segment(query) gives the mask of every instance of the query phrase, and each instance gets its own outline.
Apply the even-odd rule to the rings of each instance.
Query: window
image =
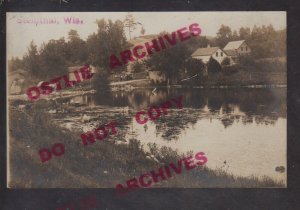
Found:
[[[221,52],[221,58],[223,56],[223,52]]]
[[[243,47],[241,47],[241,51],[243,51]]]
[[[218,57],[218,52],[216,52],[216,57]]]

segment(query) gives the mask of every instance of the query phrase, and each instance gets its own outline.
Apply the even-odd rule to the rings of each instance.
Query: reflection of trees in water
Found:
[[[268,125],[274,125],[280,116],[281,117],[286,118],[286,98],[285,89],[242,89],[238,90],[234,89],[213,89],[209,90],[197,89],[193,89],[184,91],[187,93],[180,92],[183,94],[183,104],[184,110],[170,114],[167,116],[155,121],[157,134],[160,134],[165,140],[178,139],[181,132],[187,129],[189,123],[193,125],[202,118],[210,118],[219,119],[224,126],[226,128],[236,123],[250,124],[254,123]],[[207,112],[206,116],[198,112]],[[190,113],[184,109],[191,108]],[[168,99],[175,96],[165,98]],[[207,107],[208,111],[204,109]]]
[[[130,92],[119,91],[113,92],[109,95],[105,95],[105,93],[100,93],[88,96],[87,103],[97,105],[104,105],[114,107],[128,107],[134,115],[139,110],[146,110],[151,106],[160,104],[173,98],[178,98],[181,94],[183,97],[183,110],[178,112],[177,109],[172,110],[168,115],[151,122],[156,124],[157,135],[161,135],[165,140],[177,139],[182,132],[202,118],[218,119],[226,128],[236,123],[250,124],[255,123],[257,124],[272,125],[281,117],[286,118],[286,89],[275,88],[271,89],[182,89],[168,89],[158,88],[153,94],[151,89],[136,89]],[[148,130],[145,126],[145,131]]]
[[[171,110],[169,114],[167,116],[163,116],[156,120],[151,122],[155,123],[156,127],[156,135],[161,135],[163,139],[167,140],[171,140],[178,139],[182,132],[187,129],[194,125],[197,121],[198,117],[195,110],[192,110],[193,114],[191,114],[190,110],[183,110],[179,111],[175,110]]]
[[[257,124],[274,125],[280,116],[281,117],[286,118],[286,98],[285,89],[243,89],[239,90],[231,89],[223,90],[217,89],[219,90],[211,90],[207,91],[207,95],[208,101],[207,105],[212,115],[219,115],[220,110],[222,114],[220,119],[225,128],[231,125],[236,121],[239,122],[241,117],[242,124],[250,124],[254,122]]]

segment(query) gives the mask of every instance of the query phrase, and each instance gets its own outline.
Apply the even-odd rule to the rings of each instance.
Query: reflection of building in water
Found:
[[[75,105],[82,105],[95,106],[95,102],[90,95],[84,95],[80,96],[76,96],[72,98],[71,97],[70,104]]]
[[[136,110],[138,110],[145,107],[148,107],[150,103],[149,98],[151,91],[149,90],[145,90],[147,91],[141,91],[129,93],[127,97],[128,98],[128,102],[129,106]]]
[[[168,100],[168,93],[164,91],[157,91],[155,95],[153,94],[151,89],[147,89],[147,90],[136,91],[128,94],[127,99],[128,97],[128,103],[130,106],[131,107],[137,110],[145,108],[149,108],[147,107],[152,106],[158,105]]]

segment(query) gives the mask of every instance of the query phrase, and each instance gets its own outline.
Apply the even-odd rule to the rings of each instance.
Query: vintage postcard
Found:
[[[6,13],[7,41],[7,124],[8,128],[7,151],[7,187],[12,188],[115,188],[118,196],[143,188],[287,188],[287,117],[286,12],[281,11],[271,12],[247,12],[10,12]]]

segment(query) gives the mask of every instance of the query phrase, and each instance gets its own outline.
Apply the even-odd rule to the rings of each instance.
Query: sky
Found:
[[[21,58],[25,54],[30,43],[32,40],[39,48],[43,42],[47,42],[52,39],[58,39],[64,36],[67,41],[68,32],[72,29],[77,30],[81,38],[86,40],[89,35],[97,31],[96,20],[104,18],[114,20],[124,20],[128,12],[35,12],[21,13],[9,12],[7,15],[7,57],[9,60],[12,56]],[[183,27],[187,27],[193,23],[198,23],[202,31],[201,35],[208,36],[215,36],[218,30],[222,24],[229,26],[233,30],[239,30],[240,27],[248,27],[253,28],[254,25],[259,26],[272,24],[275,30],[286,29],[286,12],[283,11],[271,12],[131,12],[135,19],[143,25],[146,31],[145,35],[150,34],[157,34],[163,31],[171,32]],[[60,24],[42,24],[24,23],[23,21],[43,18],[50,19],[54,19]],[[81,24],[68,24],[63,20],[70,17],[78,18],[84,22]],[[136,31],[133,32],[132,36],[139,36],[141,27],[137,27]],[[128,33],[125,34],[128,38]]]

